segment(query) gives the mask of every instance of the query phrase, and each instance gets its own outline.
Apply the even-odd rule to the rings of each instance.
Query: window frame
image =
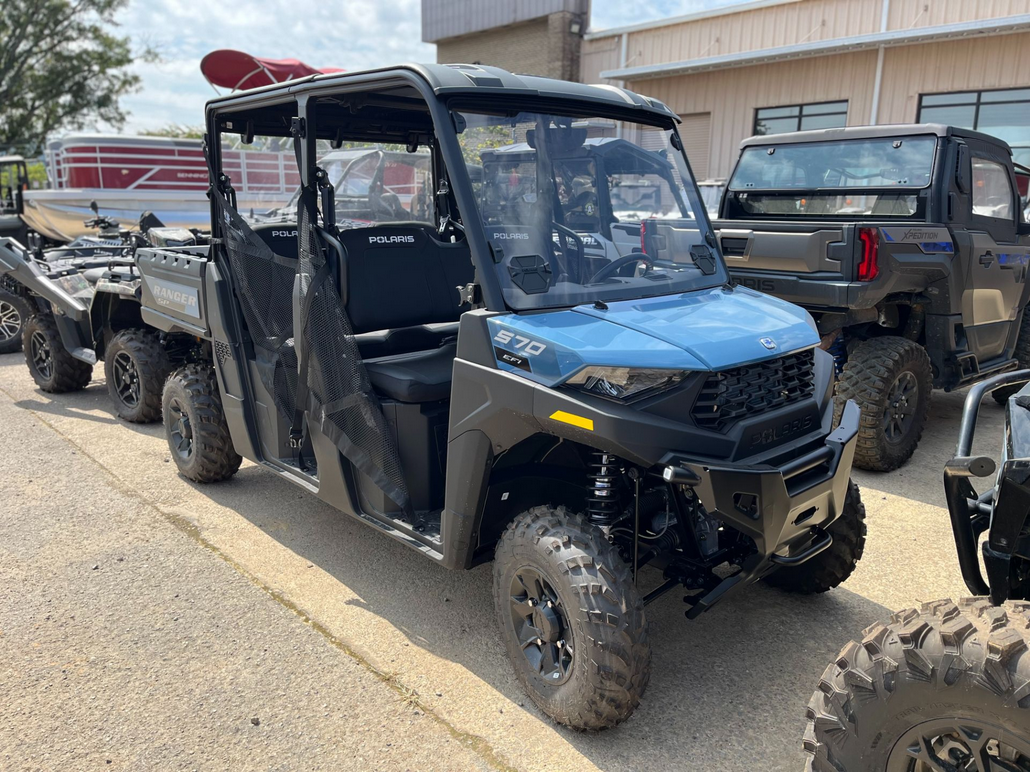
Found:
[[[973,125],[965,128],[990,134],[990,130],[983,129],[979,127],[981,106],[985,103],[989,106],[1012,104],[1030,104],[1030,98],[993,101],[984,102],[982,95],[1009,91],[1030,90],[1030,85],[1016,87],[940,92],[920,93],[917,106],[916,123],[928,122],[923,119],[924,108],[934,109],[939,108],[973,107]],[[954,96],[959,94],[975,94],[975,99],[970,102],[943,102],[939,104],[928,105],[924,103],[926,98]],[[1009,145],[1014,149],[1025,149],[1030,150],[1030,138],[1025,144]]]
[[[752,135],[759,136],[758,126],[761,112],[767,110],[779,110],[797,108],[798,112],[796,116],[771,117],[771,120],[781,120],[795,118],[797,127],[791,131],[801,131],[801,122],[805,117],[822,116],[843,116],[844,122],[841,127],[827,127],[831,128],[842,128],[846,126],[850,103],[850,99],[833,99],[829,100],[781,105],[769,105],[755,108],[753,114]],[[806,107],[816,107],[824,105],[841,104],[845,106],[843,112],[814,113],[810,116],[806,116],[804,111]],[[777,132],[773,134],[764,134],[760,136],[773,136],[787,132]]]

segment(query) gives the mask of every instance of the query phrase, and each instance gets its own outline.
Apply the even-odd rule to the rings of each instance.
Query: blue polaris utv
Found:
[[[759,578],[795,593],[825,592],[845,580],[863,555],[864,511],[850,473],[860,415],[852,402],[833,427],[833,366],[806,311],[746,288],[732,286],[683,151],[674,113],[662,103],[621,89],[561,82],[472,65],[405,65],[378,70],[308,78],[212,100],[206,113],[212,208],[211,243],[178,248],[140,248],[136,253],[142,318],[169,348],[191,353],[165,384],[161,409],[172,456],[183,476],[202,483],[227,479],[246,457],[450,569],[467,569],[492,560],[497,619],[517,676],[537,705],[560,723],[587,729],[610,727],[632,714],[651,676],[645,605],[682,586],[690,618]],[[243,215],[222,141],[234,136],[291,139],[302,182],[293,219],[258,222]],[[369,199],[360,220],[342,207],[321,159],[342,146],[428,154],[415,173],[378,171],[361,190]],[[588,212],[570,158],[596,154],[610,137],[642,151],[619,150],[622,204]],[[636,238],[615,251],[589,244],[590,234],[614,228]],[[503,165],[498,148],[518,145],[518,157]],[[654,176],[654,151],[672,171]]]

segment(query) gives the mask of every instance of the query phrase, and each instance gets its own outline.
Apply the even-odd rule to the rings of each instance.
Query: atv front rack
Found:
[[[991,457],[970,455],[980,403],[987,394],[1001,387],[1030,381],[1030,370],[1020,370],[999,375],[982,382],[970,389],[964,405],[956,454],[945,466],[944,481],[947,502],[963,578],[970,591],[976,595],[990,595],[992,603],[999,604],[1013,597],[1011,574],[1012,558],[1020,548],[1030,521],[1030,394],[1018,393],[1009,398],[1006,406],[1007,420],[1006,444],[997,484],[982,494],[977,494],[970,482],[971,477],[989,477],[997,472],[997,465]],[[986,531],[989,535],[982,548],[986,579],[983,575],[977,553],[978,540]]]

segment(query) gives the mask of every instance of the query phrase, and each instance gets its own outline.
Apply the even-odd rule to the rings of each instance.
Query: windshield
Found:
[[[931,184],[936,137],[918,136],[788,144],[753,145],[745,148],[728,185],[732,216],[736,214],[798,217],[855,216],[911,217],[920,214],[923,198],[918,192]]]
[[[721,284],[728,280],[693,181],[682,154],[672,146],[671,130],[602,118],[522,112],[504,115],[461,112],[455,115],[463,156],[473,187],[506,304],[516,310],[567,306],[675,293]]]

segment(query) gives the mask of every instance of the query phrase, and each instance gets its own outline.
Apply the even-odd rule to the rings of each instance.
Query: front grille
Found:
[[[697,397],[692,412],[693,420],[699,428],[725,432],[743,417],[759,414],[801,401],[812,395],[814,390],[813,372],[814,364],[814,350],[811,349],[779,358],[715,373],[708,375]]]

